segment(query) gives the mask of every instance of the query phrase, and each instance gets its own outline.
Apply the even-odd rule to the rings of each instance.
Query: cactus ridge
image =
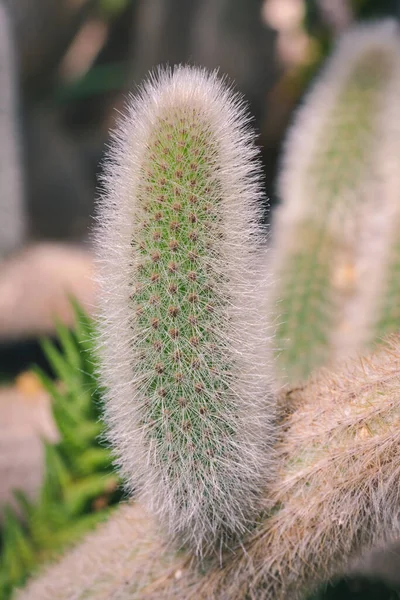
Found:
[[[244,531],[254,516],[261,488],[268,478],[272,457],[274,406],[269,390],[268,324],[264,308],[269,282],[263,273],[255,273],[261,239],[259,202],[261,194],[255,148],[242,102],[213,75],[186,66],[161,73],[147,83],[116,134],[113,155],[107,169],[106,192],[100,208],[98,242],[103,302],[102,371],[107,389],[106,414],[110,430],[128,486],[139,491],[173,536],[193,545],[200,554],[218,541]]]

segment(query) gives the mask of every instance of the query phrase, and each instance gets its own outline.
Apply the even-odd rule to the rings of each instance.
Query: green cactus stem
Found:
[[[256,273],[261,243],[259,170],[252,133],[241,101],[214,76],[190,67],[179,67],[151,79],[131,106],[116,134],[111,159],[107,165],[106,192],[99,208],[97,245],[101,275],[102,329],[101,372],[107,392],[106,415],[120,464],[127,483],[158,516],[165,529],[181,543],[190,543],[199,554],[249,528],[256,513],[261,490],[271,473],[274,408],[269,381],[269,331],[265,303],[270,283],[263,273]]]

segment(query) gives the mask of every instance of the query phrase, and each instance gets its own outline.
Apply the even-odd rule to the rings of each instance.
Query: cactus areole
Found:
[[[106,415],[119,464],[130,488],[135,489],[153,510],[172,537],[189,544],[201,553],[248,528],[256,512],[261,491],[271,473],[274,411],[269,378],[269,325],[264,308],[269,282],[257,269],[264,261],[260,260],[261,233],[259,225],[261,193],[257,153],[242,100],[216,77],[196,68],[179,67],[154,75],[129,104],[127,115],[118,126],[106,165],[105,192],[99,206],[97,244],[101,294],[102,363],[101,374],[107,390]]]

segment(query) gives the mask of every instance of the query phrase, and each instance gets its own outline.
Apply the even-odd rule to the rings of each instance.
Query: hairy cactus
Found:
[[[17,120],[16,79],[15,75],[16,69],[11,27],[6,8],[0,1],[0,191],[0,209],[1,213],[0,224],[0,258],[18,247],[23,242],[24,228],[22,179],[22,169],[19,151]]]
[[[128,113],[114,136],[114,146],[107,166],[106,191],[100,207],[97,247],[101,279],[102,331],[101,372],[106,392],[106,417],[123,474],[128,484],[155,513],[171,535],[202,553],[247,529],[256,513],[260,491],[271,474],[275,406],[270,392],[269,329],[264,307],[270,281],[258,270],[261,234],[259,220],[261,188],[256,152],[243,102],[214,76],[195,68],[179,67],[153,77],[130,104]]]
[[[275,217],[273,269],[277,280],[276,297],[279,301],[279,325],[276,332],[280,363],[292,381],[304,378],[315,368],[343,355],[361,348],[376,337],[377,300],[384,293],[383,268],[394,257],[386,300],[393,305],[397,287],[394,283],[398,260],[389,233],[394,231],[393,213],[398,202],[398,173],[395,149],[399,140],[396,114],[400,76],[400,43],[395,22],[385,21],[356,27],[342,37],[336,50],[299,111],[287,140],[279,186],[282,203],[278,208]],[[389,330],[382,324],[379,331]]]
[[[209,565],[197,571],[189,555],[181,552],[173,553],[162,540],[156,524],[139,505],[121,507],[110,521],[19,595],[18,600],[54,600],[116,598],[123,600],[190,599],[215,600],[223,598],[269,600],[300,600],[322,583],[346,572],[351,559],[398,536],[400,532],[398,499],[400,452],[399,435],[400,415],[400,339],[395,339],[370,358],[351,362],[334,372],[322,373],[303,388],[287,392],[286,401],[290,395],[293,412],[285,420],[285,432],[279,446],[280,470],[265,501],[267,510],[257,529],[243,547],[225,556],[221,565]]]

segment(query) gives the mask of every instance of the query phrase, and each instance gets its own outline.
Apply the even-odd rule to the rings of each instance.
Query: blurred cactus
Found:
[[[23,243],[24,233],[24,218],[22,172],[19,143],[19,134],[17,122],[17,97],[16,66],[14,53],[13,36],[5,4],[0,1],[0,213],[0,258],[19,247]]]
[[[293,411],[284,421],[285,432],[278,448],[280,469],[270,492],[265,498],[266,513],[257,528],[244,545],[224,557],[221,565],[210,564],[197,572],[189,555],[181,552],[175,553],[164,543],[156,525],[139,505],[122,507],[111,520],[20,594],[17,600],[54,600],[117,598],[124,600],[171,598],[203,600],[256,598],[260,600],[300,600],[320,584],[346,572],[350,560],[373,547],[385,543],[400,533],[398,516],[400,392],[400,339],[394,339],[369,359],[353,361],[334,372],[321,374],[302,389],[288,391]]]
[[[128,484],[158,516],[173,537],[192,545],[199,554],[208,551],[218,539],[220,543],[248,529],[257,510],[260,490],[271,475],[274,405],[270,392],[269,327],[264,307],[270,281],[254,268],[254,259],[260,251],[261,230],[258,224],[261,194],[255,146],[242,102],[214,76],[198,69],[184,67],[161,73],[147,83],[116,132],[111,162],[107,166],[106,193],[100,208],[97,242],[102,290],[102,353],[101,372],[106,390],[106,415],[123,474]]]
[[[276,289],[280,323],[277,328],[277,343],[280,363],[291,381],[305,378],[318,366],[361,348],[375,337],[371,323],[377,316],[376,301],[383,293],[382,271],[394,260],[386,299],[391,305],[396,304],[397,294],[395,245],[392,241],[393,215],[398,199],[396,152],[399,137],[395,123],[400,79],[400,45],[396,24],[390,20],[357,27],[342,37],[332,57],[298,113],[287,140],[279,183],[282,205],[276,210],[274,238],[274,271],[278,284]],[[391,313],[385,308],[385,319],[393,318]],[[391,327],[382,325],[378,328],[383,332]]]
[[[17,518],[11,509],[7,510],[0,531],[2,541],[0,557],[0,599],[7,600],[14,586],[22,583],[32,570],[75,540],[96,523],[106,517],[108,506],[120,498],[118,477],[112,472],[110,452],[99,440],[104,427],[99,420],[100,410],[99,404],[101,391],[97,380],[92,349],[93,326],[91,320],[76,306],[77,327],[74,333],[62,325],[58,325],[57,330],[62,353],[49,341],[44,341],[44,350],[60,383],[55,382],[42,372],[38,371],[41,382],[51,396],[53,416],[60,433],[60,440],[56,443],[45,442],[44,480],[37,499],[30,500],[23,494],[16,491],[16,498],[22,513],[21,518]]]

